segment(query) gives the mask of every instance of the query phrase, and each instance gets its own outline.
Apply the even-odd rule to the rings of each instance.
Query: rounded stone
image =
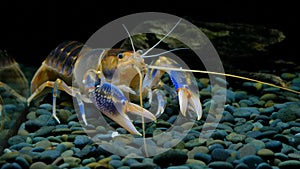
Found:
[[[212,159],[210,155],[205,153],[197,152],[199,153],[195,153],[194,158],[194,159],[203,161],[204,163],[208,164],[211,160]]]
[[[232,142],[235,143],[241,142],[247,137],[245,135],[239,134],[233,132],[228,135],[226,137],[227,140]]]
[[[29,164],[27,160],[23,157],[22,156],[18,156],[15,160],[22,168],[29,168]]]
[[[272,150],[266,149],[262,149],[258,151],[257,154],[258,155],[263,158],[272,158],[274,156],[274,152]]]
[[[211,156],[214,162],[215,161],[226,161],[226,160],[230,155],[226,150],[217,148],[218,149],[214,149],[211,153]]]
[[[26,136],[25,136],[15,135],[17,136],[10,137],[8,140],[8,144],[12,146],[13,145],[25,142],[26,140]]]
[[[123,162],[119,160],[111,160],[109,163],[112,167],[117,168],[121,167],[123,164]]]
[[[288,156],[289,157],[292,159],[296,160],[300,160],[300,153],[289,153]]]
[[[74,143],[76,147],[82,147],[91,142],[91,139],[87,136],[83,135],[79,135],[75,137]]]
[[[49,163],[53,162],[54,160],[60,156],[60,152],[55,150],[49,150],[42,152],[40,155],[40,160],[44,162]]]
[[[251,144],[247,143],[249,144],[244,145],[243,147],[238,150],[240,158],[241,158],[251,155],[255,155],[257,151],[255,146]]]
[[[278,165],[280,169],[299,169],[300,167],[300,161],[296,160],[286,160],[288,161],[284,161],[280,163],[278,164],[280,165]]]
[[[272,166],[271,165],[264,162],[265,163],[261,163],[255,168],[258,169],[272,169]]]
[[[81,161],[81,159],[80,158],[72,157],[65,157],[63,158],[65,163],[68,163],[71,168],[76,167],[78,167]]]
[[[273,140],[275,141],[270,141],[266,143],[265,142],[265,147],[268,149],[272,150],[274,152],[280,152],[282,147],[282,143],[279,141]]]
[[[42,169],[47,167],[47,164],[43,162],[36,162],[30,165],[30,169]]]
[[[155,155],[153,158],[153,162],[159,165],[166,166],[170,164],[174,165],[178,165],[183,164],[187,161],[188,157],[186,153],[184,151],[177,149],[170,149],[168,151],[158,155]]]
[[[227,162],[219,161],[214,161],[216,162],[212,162],[208,164],[208,167],[215,169],[233,169],[233,165],[231,163]]]
[[[260,97],[260,99],[265,101],[272,100],[276,100],[277,99],[277,95],[273,93],[268,93],[264,94],[264,95]]]
[[[257,165],[263,162],[265,162],[258,156],[254,155],[251,155],[244,157],[241,159],[239,160],[244,163],[251,169],[255,169]]]
[[[244,163],[238,163],[235,168],[236,169],[249,169],[248,165],[247,165]]]

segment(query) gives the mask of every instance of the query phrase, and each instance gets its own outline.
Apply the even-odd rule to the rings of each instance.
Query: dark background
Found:
[[[161,12],[168,13],[182,17],[189,17],[201,21],[231,23],[242,23],[266,26],[272,28],[276,28],[284,32],[286,38],[280,45],[275,53],[284,59],[291,60],[298,58],[299,30],[297,26],[299,21],[297,5],[293,2],[260,1],[217,1],[215,0],[207,2],[201,1],[168,1],[164,2],[160,1],[118,1],[106,0],[104,1],[78,1],[80,2],[70,1],[65,2],[53,1],[44,3],[40,2],[16,1],[0,1],[0,48],[5,49],[19,62],[26,64],[37,66],[41,63],[51,50],[64,40],[75,40],[84,42],[96,31],[104,25],[122,16],[139,12]]]

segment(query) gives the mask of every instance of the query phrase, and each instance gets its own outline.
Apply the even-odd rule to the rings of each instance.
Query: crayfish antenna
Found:
[[[285,87],[280,86],[270,83],[265,82],[258,80],[246,77],[230,74],[223,73],[210,71],[196,70],[185,69],[179,68],[174,68],[158,66],[148,65],[146,66],[149,68],[161,70],[167,70],[178,71],[191,72],[207,74],[220,75],[230,77],[246,80],[254,82],[263,84],[274,87],[284,90],[292,92],[298,94],[300,94],[300,92],[298,91],[293,90]]]

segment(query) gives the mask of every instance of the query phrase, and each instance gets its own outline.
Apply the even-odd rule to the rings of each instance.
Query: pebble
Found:
[[[259,151],[258,149],[257,155],[261,156],[260,157],[268,159],[273,158],[274,154],[275,153],[271,150],[267,149],[260,149]]]
[[[43,162],[36,162],[30,165],[30,169],[42,169],[47,167],[47,164]]]
[[[280,165],[278,165],[280,169],[299,169],[300,167],[300,161],[298,160],[286,160],[288,161],[284,161],[280,163],[278,164]]]
[[[250,156],[246,156],[240,159],[240,161],[246,164],[249,168],[250,169],[255,169],[257,165],[263,162],[263,161],[259,156],[253,155],[248,155]]]
[[[255,155],[257,151],[255,146],[251,144],[247,143],[249,144],[244,145],[241,149],[238,150],[240,158],[241,158],[251,155]]]
[[[218,148],[214,149],[211,153],[211,156],[213,161],[226,161],[226,159],[230,156],[229,152],[226,151],[226,150]]]
[[[64,157],[63,159],[65,163],[69,164],[69,167],[73,168],[74,167],[79,167],[80,165],[81,159],[79,158],[73,157],[69,156],[71,157]]]
[[[87,136],[83,135],[79,135],[75,137],[74,144],[76,147],[82,147],[91,142],[91,139]]]
[[[20,156],[16,157],[15,161],[23,168],[29,168],[29,163],[24,157]]]
[[[132,164],[130,167],[130,169],[153,169],[157,168],[157,165],[152,163],[134,163],[136,164]]]
[[[171,164],[174,165],[178,165],[183,164],[187,161],[188,157],[186,153],[184,151],[177,149],[171,149],[161,154],[155,155],[153,158],[153,162],[159,165],[163,166],[167,166]]]
[[[200,160],[207,164],[212,160],[212,159],[211,155],[204,153],[199,152],[195,153],[193,158],[197,160]]]
[[[49,164],[50,163],[54,161],[54,160],[60,156],[60,152],[55,150],[47,150],[43,152],[40,154],[40,160],[44,162]]]
[[[265,145],[266,148],[272,150],[274,152],[280,152],[282,148],[282,143],[281,142],[276,140],[272,140],[272,141],[267,142]]]
[[[267,163],[263,162],[264,163],[260,163],[256,168],[257,169],[273,169],[271,165]]]
[[[226,137],[227,140],[232,142],[235,143],[241,142],[247,137],[245,135],[239,134],[233,132],[228,135]]]
[[[219,161],[215,161],[210,163],[209,163],[208,167],[215,169],[233,169],[234,168],[232,164],[228,162]]]

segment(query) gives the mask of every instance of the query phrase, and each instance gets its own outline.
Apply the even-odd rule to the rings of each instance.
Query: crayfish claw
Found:
[[[130,113],[145,117],[146,118],[156,122],[157,120],[155,116],[149,111],[133,103],[128,102],[127,107],[126,105],[127,109],[126,112],[130,112]]]
[[[115,122],[121,126],[130,133],[133,134],[142,136],[142,134],[138,131],[137,130],[127,115],[123,113],[121,114],[117,113],[119,114],[113,114],[103,113]]]
[[[185,116],[186,116],[186,113],[188,105],[188,93],[186,89],[187,88],[180,88],[178,91],[178,96],[180,108],[181,113]]]
[[[190,101],[193,108],[197,115],[197,120],[200,120],[202,117],[202,106],[199,98],[197,94],[191,93]]]
[[[202,108],[200,100],[197,94],[193,92],[188,88],[183,87],[178,89],[178,96],[180,108],[180,110],[184,117],[185,115],[186,117],[186,112],[188,109],[193,111],[196,112],[197,116],[197,120],[200,120],[202,116]]]

